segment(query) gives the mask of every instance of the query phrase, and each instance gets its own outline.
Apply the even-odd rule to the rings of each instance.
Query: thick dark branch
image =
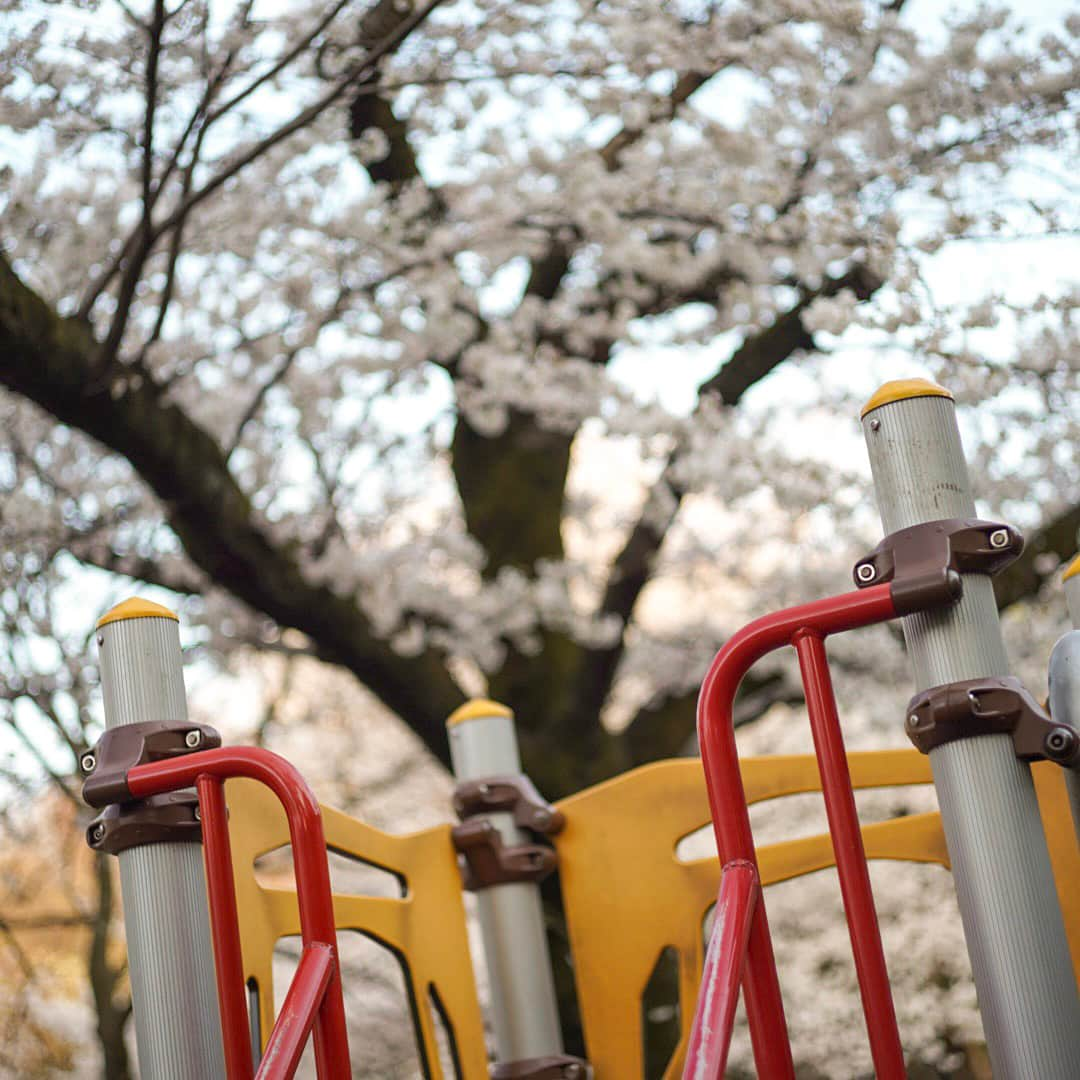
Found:
[[[1080,504],[1065,511],[1027,537],[1024,551],[1018,560],[994,578],[994,589],[999,609],[1003,609],[1017,602],[1037,596],[1043,586],[1056,572],[1061,563],[1073,557],[1080,546]]]
[[[0,256],[0,383],[40,405],[62,422],[81,429],[127,459],[162,502],[166,518],[194,563],[220,586],[281,625],[297,627],[317,643],[321,658],[345,666],[411,726],[443,761],[448,759],[443,719],[463,697],[435,653],[405,659],[376,637],[354,600],[307,581],[289,549],[275,545],[258,520],[251,503],[230,474],[222,450],[214,440],[175,404],[165,400],[161,387],[146,375],[137,385],[97,386],[88,379],[95,343],[85,324],[60,318],[18,278]]]
[[[655,117],[653,122],[673,119],[679,106],[717,73],[687,72],[680,76],[664,104],[663,114]],[[644,134],[644,128],[623,126],[599,152],[608,171],[616,171],[619,167],[621,154]]]
[[[812,351],[815,341],[800,320],[808,305],[819,296],[833,296],[848,287],[859,300],[866,300],[882,282],[860,266],[842,277],[828,280],[819,290],[806,290],[798,305],[782,315],[771,326],[746,339],[717,374],[700,386],[699,395],[717,393],[725,405],[734,406],[749,387],[799,351]],[[614,561],[599,613],[616,616],[628,624],[641,592],[650,579],[665,536],[678,511],[683,493],[676,485],[670,462],[649,497],[624,547]],[[625,648],[624,634],[608,648],[591,650],[581,669],[579,692],[586,710],[599,711],[610,690]]]
[[[419,178],[421,174],[415,154],[409,142],[405,123],[394,114],[389,100],[376,93],[364,92],[362,88],[352,99],[349,106],[349,134],[352,139],[359,139],[368,129],[375,128],[381,130],[388,140],[388,152],[381,159],[367,162],[365,167],[373,183],[385,182],[397,187]]]
[[[747,390],[795,353],[812,351],[815,347],[814,339],[803,323],[802,315],[814,300],[823,297],[832,297],[849,288],[859,301],[865,301],[881,286],[882,280],[864,266],[857,266],[841,277],[829,279],[817,290],[804,290],[801,300],[792,308],[778,317],[771,326],[747,338],[717,373],[699,387],[699,395],[716,394],[725,405],[735,405]]]
[[[666,698],[645,707],[634,718],[623,734],[631,761],[634,766],[665,758],[695,753],[697,688],[690,692]],[[734,725],[738,727],[754,722],[776,704],[801,705],[806,701],[801,688],[792,685],[781,672],[766,672],[759,675],[752,672],[742,680],[734,705]]]

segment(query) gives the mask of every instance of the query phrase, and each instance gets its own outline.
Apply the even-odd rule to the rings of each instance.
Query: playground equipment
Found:
[[[1080,1077],[1080,896],[1080,850],[1069,807],[1078,808],[1075,766],[1080,755],[1080,631],[1065,636],[1053,653],[1050,717],[1008,675],[988,576],[1018,553],[1021,541],[1009,526],[976,519],[948,392],[918,380],[884,386],[862,414],[887,540],[855,566],[856,591],[763,617],[736,634],[719,654],[702,688],[698,727],[703,759],[657,762],[549,806],[521,776],[510,710],[491,702],[471,702],[448,719],[461,823],[394,837],[318,804],[291,765],[264,749],[221,748],[215,731],[185,719],[176,616],[157,605],[131,601],[104,616],[99,631],[107,732],[84,764],[87,802],[107,809],[88,829],[91,845],[120,854],[142,1075],[154,1078],[292,1076],[310,1033],[320,1078],[350,1076],[336,933],[358,930],[402,959],[424,1074],[444,1077],[437,1029],[443,1029],[453,1072],[467,1079],[626,1080],[643,1075],[642,994],[662,951],[672,950],[677,961],[681,1033],[664,1078],[722,1076],[741,985],[760,1076],[794,1075],[762,888],[837,864],[876,1073],[904,1076],[904,1066],[866,866],[869,857],[951,865],[996,1077]],[[825,636],[901,616],[919,690],[903,722],[918,749],[845,754],[826,659]],[[789,643],[799,654],[816,754],[738,760],[730,704],[744,671],[766,652]],[[588,1061],[564,1054],[536,884],[558,865]],[[831,833],[756,848],[749,824],[749,803],[822,790]],[[859,826],[852,790],[933,782],[942,811]],[[326,848],[394,873],[402,885],[399,898],[331,894]],[[467,935],[463,888],[476,892],[492,1001],[496,1062],[490,1068]],[[298,969],[275,1021],[271,956],[279,938],[299,933],[304,944]],[[254,874],[258,857],[292,844],[296,889],[267,888]],[[676,857],[677,842],[712,821],[720,857],[686,861]],[[1080,562],[1065,575],[1072,618],[1080,623]],[[707,957],[700,928],[714,902],[716,915]]]

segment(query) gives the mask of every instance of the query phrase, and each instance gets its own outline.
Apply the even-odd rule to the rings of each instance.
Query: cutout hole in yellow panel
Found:
[[[407,883],[403,876],[345,852],[328,847],[327,859],[333,893],[343,895],[399,898],[407,894]],[[256,882],[263,888],[295,889],[294,869],[291,845],[286,844],[256,858],[254,868]]]

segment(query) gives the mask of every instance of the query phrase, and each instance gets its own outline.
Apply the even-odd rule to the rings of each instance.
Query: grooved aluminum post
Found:
[[[1074,629],[1059,639],[1051,653],[1049,668],[1050,711],[1054,719],[1080,730],[1080,555],[1065,570],[1063,584],[1070,616]],[[1080,843],[1080,771],[1068,768],[1065,772],[1065,782],[1077,837]]]
[[[931,752],[930,759],[993,1071],[999,1079],[1072,1080],[1080,1076],[1080,1006],[1047,848],[1028,766],[1016,759],[1008,735],[988,735],[950,742]],[[884,385],[863,410],[863,424],[885,534],[932,519],[975,517],[975,508],[950,393],[921,379]],[[904,629],[918,689],[1009,672],[990,579],[968,573],[961,601],[950,609],[905,617]]]
[[[476,897],[492,999],[494,1031],[498,1061],[506,1063],[564,1053],[550,957],[544,926],[539,886],[531,883],[506,883],[477,891]],[[447,721],[453,771],[459,782],[522,772],[512,712],[494,702],[473,701],[456,711]],[[510,813],[484,814],[499,830],[506,845],[516,845],[529,839],[514,823]]]
[[[119,854],[119,860],[140,1073],[144,1080],[212,1080],[225,1074],[201,844],[193,843],[158,843],[131,848]],[[150,720],[183,721],[187,718],[177,617],[166,608],[136,599],[117,606],[98,622],[98,638],[106,728]]]

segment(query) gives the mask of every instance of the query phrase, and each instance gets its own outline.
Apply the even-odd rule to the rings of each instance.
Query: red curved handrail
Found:
[[[821,776],[823,792],[876,1073],[879,1078],[904,1078],[904,1063],[851,784],[824,647],[825,636],[888,620],[897,615],[888,583],[776,612],[758,619],[737,632],[718,653],[703,682],[698,703],[698,734],[718,850],[723,867],[748,863],[754,870],[753,891],[745,902],[751,925],[741,961],[723,968],[734,983],[721,995],[709,994],[703,984],[695,1019],[696,1057],[688,1057],[685,1076],[703,1080],[722,1076],[731,1037],[731,1020],[727,1014],[704,1015],[704,1010],[737,995],[737,979],[742,979],[754,1056],[759,1075],[770,1079],[794,1077],[789,1038],[766,913],[757,878],[757,861],[734,733],[733,702],[740,682],[751,666],[766,654],[787,644],[796,647]],[[716,934],[738,933],[742,921],[731,919]]]
[[[202,751],[174,759],[135,766],[127,772],[128,787],[134,799],[195,786],[199,796],[208,896],[228,1080],[285,1080],[292,1077],[309,1033],[314,1029],[316,1068],[320,1080],[346,1080],[351,1074],[341,979],[325,840],[319,804],[300,773],[282,757],[261,748],[233,747]],[[271,789],[286,812],[292,846],[303,948],[300,962],[269,1040],[258,1074],[254,1074],[245,995],[234,882],[223,783],[231,777],[250,777]]]

